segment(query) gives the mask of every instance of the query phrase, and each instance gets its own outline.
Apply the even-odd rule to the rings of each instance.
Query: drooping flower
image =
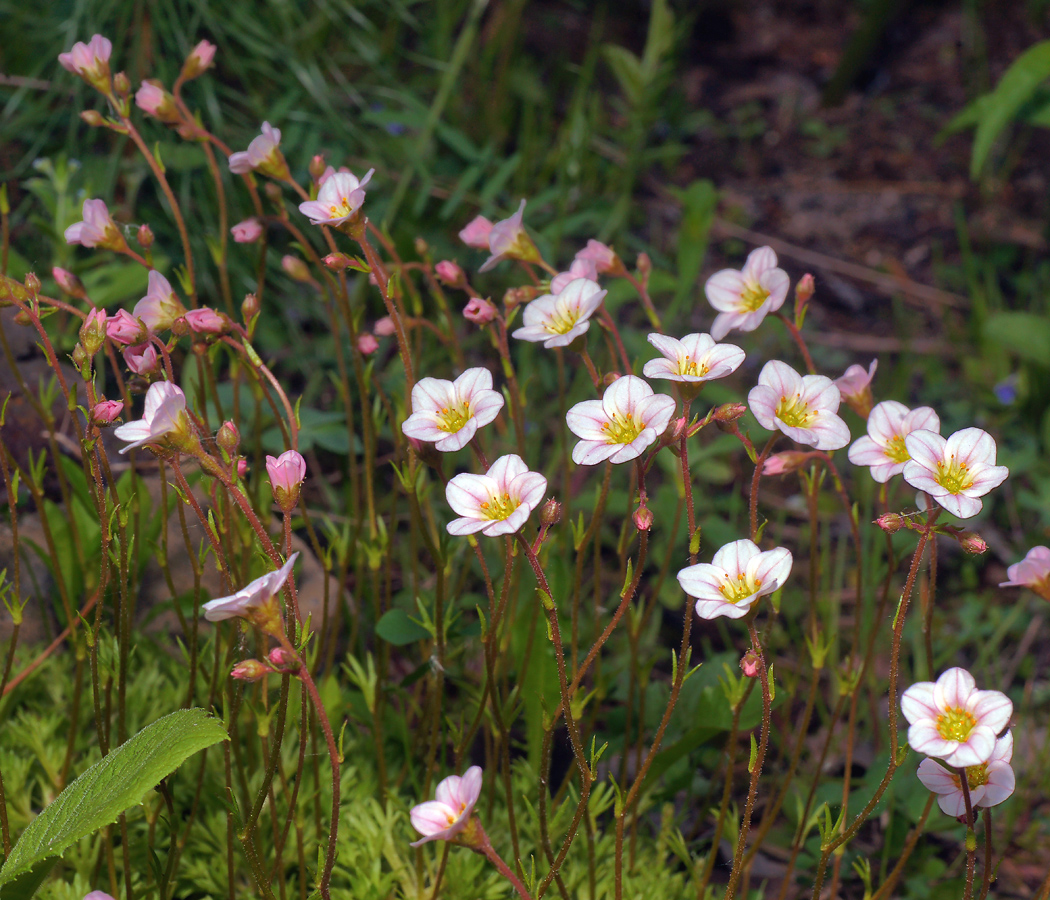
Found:
[[[588,260],[594,263],[599,273],[620,276],[626,273],[626,269],[622,261],[612,248],[594,239],[590,239],[584,249],[577,252],[575,259],[580,260]]]
[[[227,328],[227,320],[219,313],[210,307],[203,307],[185,312],[184,317],[191,330],[200,334],[216,334],[223,333]]]
[[[144,342],[148,334],[144,324],[125,310],[121,309],[115,314],[107,318],[107,336],[116,343],[125,345]]]
[[[1015,776],[1011,766],[1013,747],[1012,733],[1008,732],[996,741],[991,757],[984,763],[966,767],[965,770],[972,809],[995,806],[1003,802],[1015,791]],[[945,768],[930,758],[919,763],[917,775],[922,784],[937,795],[938,804],[943,812],[954,817],[966,816],[966,805],[959,774]]]
[[[478,249],[489,249],[489,238],[493,228],[493,223],[484,216],[478,215],[458,233],[459,238],[467,245]]]
[[[782,547],[763,552],[751,540],[743,539],[725,545],[716,552],[710,564],[702,563],[687,567],[679,571],[677,578],[686,593],[695,598],[697,615],[707,620],[723,616],[736,619],[743,617],[760,597],[773,593],[785,582],[792,568],[793,558],[790,551]]]
[[[180,78],[184,81],[194,79],[204,73],[212,64],[216,51],[216,45],[206,40],[201,40],[193,49],[184,62]]]
[[[515,533],[523,526],[531,513],[542,501],[547,485],[546,478],[542,474],[530,471],[522,459],[513,453],[498,458],[484,475],[462,473],[453,477],[446,486],[446,500],[459,517],[446,526],[450,534],[461,536],[481,532],[489,537]]]
[[[749,407],[762,426],[768,430],[780,430],[797,442],[810,445],[820,450],[836,450],[846,445],[850,438],[848,427],[836,413],[840,403],[839,390],[828,377],[816,375],[801,376],[793,369],[782,361],[773,360],[766,363],[760,374],[758,385],[749,392],[748,399]]]
[[[492,422],[504,405],[503,395],[492,389],[492,372],[482,367],[467,369],[454,381],[427,377],[420,379],[412,388],[412,413],[402,425],[402,431],[408,437],[434,443],[437,450],[447,452],[459,450],[473,438],[477,429]]]
[[[104,201],[97,199],[84,200],[82,211],[83,220],[70,226],[63,233],[68,244],[79,244],[86,247],[100,247],[118,252],[122,252],[127,249],[127,243],[122,233],[113,221]]]
[[[162,442],[171,435],[188,430],[189,425],[186,413],[186,398],[181,389],[169,382],[161,381],[153,384],[149,387],[145,399],[143,418],[125,424],[113,430],[114,436],[129,443],[118,452],[122,454],[134,448],[148,444]]]
[[[164,89],[163,85],[157,80],[143,81],[135,96],[136,105],[147,114],[167,124],[171,124],[179,122],[181,118],[172,95]]]
[[[547,294],[536,298],[525,306],[523,314],[523,326],[512,333],[513,338],[534,342],[542,341],[545,348],[567,346],[577,337],[585,333],[590,327],[590,318],[601,304],[607,292],[588,279],[575,279],[558,294]]]
[[[242,243],[249,243],[257,241],[263,235],[263,225],[255,218],[253,217],[242,221],[232,226],[230,230],[235,242]]]
[[[509,217],[494,224],[489,235],[488,248],[491,255],[482,265],[478,271],[484,272],[493,268],[506,257],[526,262],[538,262],[541,258],[532,240],[523,227],[523,213],[527,202],[523,199],[516,213]]]
[[[678,382],[698,384],[727,376],[736,370],[745,360],[745,352],[733,344],[716,344],[709,334],[691,333],[680,340],[657,333],[649,333],[647,340],[662,354],[662,358],[650,360],[643,366],[643,375],[648,378],[659,378]]]
[[[286,513],[295,507],[298,502],[301,487],[306,475],[306,463],[304,457],[295,450],[287,450],[277,457],[266,456],[266,468],[275,500],[280,508]]]
[[[360,180],[350,172],[336,172],[326,179],[320,189],[316,200],[303,202],[299,206],[300,212],[309,217],[313,224],[338,226],[355,219],[365,200],[365,187],[369,182],[375,170],[371,168]]]
[[[931,496],[938,504],[957,517],[965,519],[975,516],[982,508],[983,502],[978,499],[1002,483],[1010,473],[1007,467],[995,465],[996,447],[994,439],[986,432],[977,428],[969,428],[956,432],[946,439],[933,431],[917,430],[905,437],[906,448],[911,458],[905,465],[902,474],[907,483]]]
[[[872,409],[873,399],[870,385],[877,367],[878,360],[874,358],[866,371],[862,366],[854,364],[848,367],[844,374],[834,381],[840,392],[842,400],[862,418],[867,418]]]
[[[276,180],[289,180],[290,173],[283,155],[279,149],[281,131],[264,122],[261,128],[261,134],[252,140],[247,150],[230,154],[228,162],[230,171],[236,174],[245,174],[253,170]]]
[[[207,621],[217,622],[236,617],[245,618],[266,633],[279,638],[284,635],[280,606],[276,597],[288,579],[299,553],[291,554],[281,567],[254,580],[233,595],[212,600],[202,605]]]
[[[973,676],[963,668],[947,669],[935,682],[919,682],[908,688],[902,695],[901,708],[909,724],[908,743],[917,752],[942,759],[949,765],[957,767],[977,766],[988,761],[993,753],[998,734],[1008,725],[1013,709],[1011,700],[1000,692],[992,690],[977,690]]]
[[[79,278],[71,272],[63,268],[55,266],[52,270],[52,274],[61,290],[72,297],[83,300],[86,296],[83,285]]]
[[[465,283],[465,274],[463,270],[456,262],[448,260],[441,260],[435,266],[434,271],[438,280],[450,288],[455,288],[462,287]]]
[[[59,54],[58,59],[63,68],[77,75],[89,84],[104,93],[110,93],[110,69],[108,61],[112,51],[112,42],[99,34],[95,34],[88,44],[81,42],[75,43],[71,51]]]
[[[1050,548],[1043,546],[1036,546],[1029,551],[1022,561],[1011,566],[1007,570],[1008,580],[998,586],[1026,586],[1045,599],[1050,600]]]
[[[572,460],[579,465],[593,465],[608,460],[614,463],[622,463],[635,459],[667,429],[675,410],[676,401],[668,395],[655,393],[647,383],[637,376],[625,375],[615,380],[605,391],[601,400],[591,400],[577,403],[565,414],[569,429],[581,439],[572,450]]]
[[[867,420],[867,435],[857,439],[849,448],[848,457],[853,465],[870,467],[872,478],[879,483],[886,483],[889,479],[903,471],[905,464],[911,459],[906,444],[906,437],[917,429],[939,433],[940,423],[937,413],[931,407],[919,407],[913,410],[896,401],[883,401],[872,408]]]
[[[550,285],[550,293],[557,295],[570,283],[579,278],[584,278],[593,282],[597,282],[598,272],[595,263],[591,260],[576,258],[570,266],[569,270],[560,273],[552,278]]]
[[[436,790],[436,799],[414,806],[410,812],[410,819],[413,826],[423,837],[409,846],[416,847],[434,840],[452,840],[466,828],[481,790],[483,777],[482,768],[473,765],[461,776],[449,776],[440,782]]]
[[[711,327],[711,335],[716,341],[722,339],[731,329],[747,332],[755,330],[768,313],[777,311],[784,304],[790,284],[790,279],[785,271],[777,267],[776,253],[768,246],[751,251],[742,270],[724,269],[712,275],[705,284],[705,293],[710,303],[719,313]]]
[[[159,359],[156,349],[150,342],[125,347],[122,355],[128,368],[136,374],[144,376],[159,372]]]
[[[137,302],[132,314],[142,321],[150,331],[155,332],[170,329],[175,320],[186,314],[186,309],[176,296],[168,280],[158,271],[150,270],[148,278],[148,287],[146,295]]]
[[[487,324],[495,319],[497,312],[496,308],[489,300],[478,297],[471,297],[463,310],[463,315],[467,320],[479,325],[483,325]]]

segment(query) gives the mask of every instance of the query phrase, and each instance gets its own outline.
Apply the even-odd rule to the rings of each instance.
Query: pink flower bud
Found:
[[[812,297],[815,292],[815,281],[812,274],[806,272],[796,285],[795,293],[796,297],[796,315],[801,307],[804,307]]]
[[[93,424],[101,426],[112,424],[123,412],[123,403],[115,400],[101,400],[92,407],[91,414],[91,420]]]
[[[370,355],[379,349],[379,344],[374,335],[368,332],[364,332],[358,336],[357,343],[358,350],[364,355]]]
[[[562,507],[560,503],[552,497],[546,501],[540,512],[540,522],[541,526],[550,527],[557,524],[562,519]]]
[[[292,652],[282,647],[275,647],[270,652],[268,656],[268,660],[275,668],[284,672],[293,672],[299,669],[299,661]]]
[[[851,365],[842,376],[835,380],[835,384],[839,389],[841,397],[859,416],[866,419],[871,411],[873,404],[873,397],[870,385],[877,367],[878,360],[874,359],[866,371],[861,365]]]
[[[742,657],[740,661],[740,667],[744,675],[749,678],[757,677],[759,670],[760,659],[753,649],[749,649]]]
[[[497,311],[494,305],[486,299],[476,297],[472,297],[463,310],[463,315],[466,319],[479,325],[484,325],[490,322],[495,318]]]
[[[797,471],[805,462],[809,458],[809,454],[802,452],[787,451],[775,454],[766,459],[762,471],[762,475],[782,475]]]
[[[107,315],[104,309],[93,309],[86,318],[79,331],[79,338],[87,354],[92,357],[102,348],[107,334]]]
[[[129,79],[125,72],[121,71],[116,74],[113,78],[113,90],[120,98],[126,98],[130,92],[131,84]]]
[[[151,248],[154,242],[154,234],[148,224],[143,224],[138,229],[136,237],[140,246],[147,250]]]
[[[59,267],[52,268],[52,274],[59,287],[63,292],[72,297],[78,299],[84,299],[86,295],[82,284],[79,278],[67,270]]]
[[[596,240],[590,239],[585,248],[576,254],[575,259],[580,260],[588,260],[594,263],[598,273],[620,276],[626,273],[626,267],[612,248]]]
[[[260,312],[260,304],[258,299],[254,293],[250,293],[245,295],[241,308],[242,317],[245,323],[250,325]]]
[[[955,537],[964,551],[971,554],[978,555],[985,553],[988,549],[986,541],[979,535],[974,532],[962,532]]]
[[[107,336],[116,343],[123,345],[141,343],[147,338],[147,331],[143,323],[122,308],[115,315],[108,318],[106,324]]]
[[[477,216],[459,232],[460,239],[469,246],[480,249],[489,249],[489,239],[494,223],[482,216]]]
[[[634,512],[632,517],[635,525],[638,531],[648,532],[651,529],[653,521],[653,515],[650,509],[644,505],[640,505]]]
[[[227,328],[227,322],[224,316],[212,309],[207,307],[188,311],[183,317],[193,332],[204,334],[216,334],[223,333]]]
[[[891,534],[895,533],[901,529],[904,525],[904,521],[903,517],[896,513],[891,513],[882,514],[875,520],[875,524],[886,533]]]
[[[101,92],[108,93],[110,86],[110,68],[108,63],[112,50],[112,42],[96,33],[89,43],[77,42],[70,52],[59,54],[58,59],[63,68],[77,75]]]
[[[391,317],[385,316],[376,321],[373,327],[373,333],[378,336],[386,337],[394,335],[396,331],[395,323]]]
[[[106,119],[96,110],[85,110],[80,113],[80,117],[89,127],[99,127],[106,124]]]
[[[312,159],[309,165],[308,170],[311,177],[314,181],[318,181],[323,176],[326,171],[326,163],[323,154],[316,154]]]
[[[352,257],[340,252],[335,252],[329,254],[323,258],[324,265],[329,269],[335,271],[340,271],[349,267],[353,261]]]
[[[649,255],[643,252],[638,255],[636,265],[644,283],[647,283],[652,269],[652,263]]]
[[[235,242],[242,243],[250,243],[259,240],[263,233],[263,228],[261,223],[254,217],[242,221],[236,224],[230,229]]]
[[[204,73],[212,64],[216,51],[216,46],[205,39],[198,43],[185,60],[180,77],[184,81],[194,79]]]
[[[153,374],[159,370],[159,361],[156,349],[150,342],[127,347],[123,352],[123,357],[129,369],[136,374],[145,375]]]
[[[172,95],[165,90],[161,82],[153,79],[143,82],[136,93],[135,100],[137,106],[147,114],[167,124],[174,124],[180,121],[180,115]]]
[[[741,418],[747,411],[747,407],[741,403],[728,403],[718,408],[715,412],[713,417],[716,423],[721,424],[729,424]]]
[[[439,281],[451,288],[457,288],[462,286],[465,282],[465,274],[461,267],[453,261],[444,260],[437,263],[435,267],[435,273]]]
[[[248,469],[248,465],[245,459],[242,458],[237,461],[237,471],[238,477],[243,479],[247,473]]]
[[[281,261],[282,268],[290,277],[299,282],[304,283],[313,283],[313,278],[306,263],[300,258],[290,255],[285,255]]]
[[[24,284],[26,288],[30,293],[35,294],[39,293],[41,286],[40,278],[33,272],[26,273],[24,280]]]
[[[231,420],[226,420],[219,429],[216,440],[218,446],[230,456],[234,455],[240,442],[240,438],[239,431],[235,423]]]
[[[306,476],[306,461],[296,450],[289,450],[276,457],[266,456],[266,468],[269,476],[274,497],[281,509],[286,513],[290,512],[298,502],[300,487]]]
[[[240,680],[251,682],[256,682],[267,676],[272,671],[268,665],[256,659],[249,659],[241,662],[234,666],[231,672],[231,677]]]

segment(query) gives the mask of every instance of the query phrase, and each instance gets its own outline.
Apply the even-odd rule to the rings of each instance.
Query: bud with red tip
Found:
[[[647,253],[642,252],[638,255],[636,264],[642,283],[647,286],[652,270],[652,264],[651,259]]]
[[[878,527],[888,534],[893,534],[900,530],[905,525],[905,521],[903,517],[896,513],[889,512],[879,516],[874,522]]]
[[[188,311],[183,318],[192,331],[199,334],[217,334],[224,333],[228,327],[226,317],[209,307],[202,307],[197,309]]]
[[[116,343],[123,345],[143,343],[147,338],[148,333],[143,323],[122,308],[115,315],[108,318],[106,325],[108,337]]]
[[[78,299],[86,299],[86,294],[83,285],[77,276],[65,269],[55,266],[52,270],[52,274],[60,289],[69,296]]]
[[[143,81],[135,96],[136,105],[148,115],[153,117],[166,124],[175,124],[180,122],[181,118],[173,96],[166,90],[161,82],[155,79]]]
[[[231,677],[240,680],[251,682],[257,682],[271,673],[272,669],[264,663],[255,659],[249,659],[241,662],[234,666],[231,672]]]
[[[272,666],[283,673],[293,673],[300,668],[300,663],[295,654],[283,647],[275,647],[270,652],[267,658]]]
[[[309,173],[313,181],[317,182],[325,172],[326,168],[326,162],[323,154],[315,154],[312,158],[308,168]]]
[[[249,243],[257,241],[263,235],[263,227],[259,220],[253,217],[242,221],[234,225],[230,230],[235,242],[242,243]]]
[[[394,335],[396,331],[396,327],[393,319],[389,316],[384,316],[375,322],[373,329],[373,333],[377,336],[388,337]]]
[[[266,456],[266,467],[270,480],[274,498],[283,512],[288,513],[298,504],[301,485],[306,476],[306,461],[296,450],[289,450],[276,457]]]
[[[796,327],[801,328],[804,320],[808,304],[815,291],[815,282],[812,274],[806,272],[796,285],[795,292],[795,297],[794,318]]]
[[[756,654],[754,650],[749,648],[742,657],[740,661],[740,667],[744,675],[749,678],[753,678],[758,676],[760,663],[760,657]]]
[[[472,297],[463,310],[463,315],[467,320],[479,325],[483,325],[487,324],[495,319],[497,311],[495,307],[489,300],[478,297]]]
[[[107,315],[104,309],[95,308],[90,312],[80,328],[79,335],[80,340],[87,354],[92,357],[103,347],[107,332]]]
[[[154,234],[148,224],[142,224],[137,231],[137,241],[143,249],[148,250],[151,248],[154,242]]]
[[[745,415],[747,411],[746,405],[739,403],[728,403],[721,406],[714,411],[713,419],[719,426],[733,423]]]
[[[202,40],[193,49],[184,62],[180,76],[180,80],[187,81],[198,77],[206,71],[212,64],[216,51],[216,46],[207,40]]]
[[[359,352],[363,355],[370,355],[378,350],[379,344],[375,336],[367,331],[359,335],[357,341],[357,345]]]
[[[144,343],[127,347],[122,354],[126,364],[130,370],[136,374],[145,376],[158,372],[160,363],[157,352],[152,343]]]
[[[651,529],[653,521],[653,515],[650,509],[643,504],[638,507],[634,512],[632,517],[635,525],[638,531],[646,532]]]
[[[234,456],[240,443],[240,438],[239,431],[235,423],[231,420],[226,420],[219,429],[216,440],[218,446],[227,454],[231,457]]]
[[[123,412],[123,403],[115,400],[101,400],[92,407],[91,414],[91,422],[96,425],[101,426],[111,425]]]
[[[444,260],[437,263],[435,267],[435,274],[439,281],[451,288],[461,288],[466,282],[465,274],[461,267],[454,261]]]
[[[959,544],[965,552],[975,555],[979,555],[987,552],[988,546],[985,540],[978,534],[972,531],[968,531],[958,530],[948,526],[945,531],[953,537]]]
[[[113,78],[113,89],[115,93],[119,98],[123,99],[127,98],[130,93],[131,85],[129,78],[123,71],[117,73]]]
[[[39,278],[33,271],[26,274],[24,281],[24,286],[30,293],[35,295],[38,294],[41,288],[41,283]]]
[[[237,471],[238,477],[243,479],[247,473],[248,469],[248,465],[246,460],[244,458],[240,458],[237,462]]]
[[[765,460],[762,475],[784,475],[798,470],[809,459],[810,454],[804,452],[790,451],[786,451],[772,455]]]
[[[562,505],[553,497],[548,499],[541,509],[539,518],[541,526],[549,528],[559,523],[562,517]]]
[[[254,321],[258,316],[260,312],[260,304],[257,296],[253,293],[248,293],[242,302],[241,309],[242,318],[245,323],[250,329]]]

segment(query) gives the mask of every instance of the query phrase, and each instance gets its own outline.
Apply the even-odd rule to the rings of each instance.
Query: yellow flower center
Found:
[[[687,355],[678,359],[678,375],[702,377],[708,373],[709,367],[705,364],[700,363]]]
[[[749,283],[741,293],[741,310],[747,312],[755,312],[762,306],[769,296],[770,293],[757,284]]]
[[[563,335],[566,334],[575,327],[579,318],[579,311],[574,308],[563,309],[558,307],[551,315],[546,325],[547,330],[552,333]]]
[[[948,707],[936,720],[936,727],[938,732],[943,739],[952,741],[965,742],[977,723],[976,717],[970,712],[961,708]]]
[[[496,495],[491,495],[489,501],[481,501],[480,508],[485,517],[491,520],[504,520],[508,518],[520,504],[520,501],[512,499],[508,493],[504,493],[502,496]]]
[[[987,785],[988,779],[987,762],[979,765],[967,767],[966,772],[968,785],[971,790],[981,786]]]
[[[643,422],[636,420],[630,416],[624,416],[618,413],[612,416],[609,421],[603,424],[601,428],[606,435],[606,443],[630,444],[641,434],[645,426]]]
[[[719,590],[727,601],[735,604],[751,597],[758,591],[762,584],[761,580],[750,577],[745,573],[741,573],[734,579],[728,573],[724,573],[725,582],[719,586]]]
[[[469,404],[460,404],[438,410],[436,424],[437,428],[448,433],[455,433],[462,429],[472,415]]]
[[[803,428],[811,427],[817,417],[817,412],[810,409],[808,405],[801,399],[801,393],[793,398],[781,397],[775,411],[775,417],[781,420],[786,425],[790,427]]]
[[[958,494],[973,486],[974,482],[967,465],[958,462],[953,454],[948,462],[938,461],[937,466],[938,472],[936,478],[937,482],[951,494]]]
[[[329,209],[330,216],[333,218],[352,215],[353,208],[348,197],[344,196],[339,198],[337,203],[330,204]]]
[[[901,463],[909,461],[911,458],[907,450],[904,437],[896,434],[889,442],[886,447],[885,452],[886,456],[895,463]]]

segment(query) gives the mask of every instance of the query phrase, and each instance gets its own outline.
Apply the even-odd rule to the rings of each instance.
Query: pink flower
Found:
[[[435,274],[438,279],[447,286],[454,288],[462,286],[465,282],[465,274],[463,270],[457,263],[448,260],[444,260],[437,263],[435,267]]]
[[[288,180],[290,176],[287,164],[279,149],[281,131],[272,127],[268,122],[264,122],[261,129],[261,134],[252,140],[247,150],[231,154],[228,161],[230,171],[236,174],[245,174],[253,170],[277,180]]]
[[[231,671],[230,676],[235,679],[250,682],[256,682],[269,675],[273,670],[266,664],[256,659],[248,659],[237,663]]]
[[[589,239],[585,248],[577,253],[575,259],[580,260],[587,260],[594,263],[598,273],[617,276],[625,274],[626,270],[623,263],[612,248],[594,239]]]
[[[837,414],[840,401],[839,390],[828,377],[814,375],[801,376],[785,363],[775,360],[765,363],[759,377],[759,384],[749,392],[748,402],[752,412],[766,430],[779,430],[797,442],[810,445],[820,450],[836,450],[846,445],[850,438],[848,427]]]
[[[119,451],[123,454],[134,448],[161,441],[170,435],[189,428],[185,411],[186,400],[182,390],[169,382],[158,382],[151,385],[146,394],[143,418],[120,426],[114,430],[114,437],[130,443]]]
[[[275,500],[283,511],[287,512],[298,503],[300,488],[306,476],[306,463],[301,454],[294,450],[289,450],[276,457],[267,455],[266,460],[266,468]]]
[[[92,407],[91,414],[91,419],[92,423],[100,426],[112,424],[123,412],[123,402],[114,400],[101,400]]]
[[[104,201],[97,199],[84,200],[82,211],[83,220],[68,227],[63,235],[68,244],[79,244],[86,247],[100,247],[120,252],[127,250],[127,244],[122,234],[113,221]]]
[[[206,40],[202,40],[193,49],[184,62],[180,78],[184,81],[194,79],[204,73],[212,64],[216,51],[216,46]]]
[[[748,332],[756,329],[768,313],[776,311],[784,304],[790,284],[788,274],[777,267],[777,256],[770,247],[761,247],[750,253],[742,270],[724,269],[711,276],[705,284],[705,292],[710,303],[719,313],[711,328],[711,335],[716,341],[721,339],[732,329]]]
[[[379,348],[379,344],[375,336],[367,331],[358,335],[357,345],[359,352],[366,356],[376,352]]]
[[[92,891],[84,897],[84,900],[115,900],[112,896],[103,891]]]
[[[577,337],[585,333],[590,327],[589,319],[601,304],[607,292],[592,281],[580,278],[573,281],[558,294],[546,294],[535,299],[526,306],[523,313],[523,327],[516,329],[512,337],[532,342],[543,342],[544,347],[549,348],[569,345]]]
[[[176,319],[186,315],[185,308],[175,295],[169,282],[162,274],[155,270],[150,270],[148,278],[148,287],[146,295],[137,302],[132,314],[142,321],[150,331],[155,332],[169,329]]]
[[[1007,467],[995,465],[996,447],[994,439],[986,432],[977,428],[969,428],[956,432],[946,439],[933,431],[917,430],[906,436],[905,445],[911,459],[905,464],[902,475],[907,483],[932,497],[938,504],[957,517],[965,519],[975,516],[982,509],[983,503],[979,498],[1002,483],[1010,473]]]
[[[61,290],[65,293],[75,298],[82,299],[86,296],[81,281],[77,276],[65,269],[55,266],[52,270],[52,274]]]
[[[165,90],[160,82],[152,80],[143,81],[135,97],[136,105],[147,114],[156,118],[162,122],[170,124],[180,122],[180,116],[172,95]]]
[[[413,826],[424,837],[409,846],[416,847],[433,840],[452,840],[466,828],[482,788],[482,768],[473,765],[461,776],[449,776],[440,782],[436,790],[436,799],[414,806],[410,812],[410,819]]]
[[[109,78],[110,72],[108,61],[112,51],[112,42],[96,33],[88,45],[81,42],[75,43],[71,51],[59,54],[58,61],[66,70],[78,75],[89,84],[104,93],[108,93],[110,88]]]
[[[402,431],[408,437],[435,443],[435,449],[444,452],[460,450],[473,438],[477,430],[493,421],[504,405],[503,395],[492,389],[493,381],[491,372],[481,366],[467,370],[454,381],[427,377],[420,379],[412,388],[412,413],[402,425]]]
[[[1013,744],[1012,734],[1008,732],[996,741],[991,757],[984,763],[965,768],[972,809],[996,806],[1011,796],[1015,788],[1015,776],[1010,763],[1012,758]],[[945,768],[930,758],[919,763],[917,775],[922,784],[938,796],[938,805],[945,814],[955,817],[966,816],[966,805],[959,774]]]
[[[873,400],[870,384],[877,368],[878,360],[874,359],[871,363],[867,371],[860,365],[851,365],[834,383],[839,388],[842,399],[862,418],[866,418],[871,411]]]
[[[257,241],[263,235],[263,225],[254,217],[242,221],[234,225],[230,230],[235,242],[242,243],[249,243]]]
[[[464,308],[463,313],[464,318],[478,325],[484,325],[494,320],[497,313],[496,307],[489,300],[478,297],[472,297]]]
[[[114,315],[108,318],[106,325],[108,337],[116,343],[124,345],[143,342],[147,338],[148,332],[144,324],[125,310],[121,309]]]
[[[577,258],[573,261],[568,271],[560,273],[553,278],[550,283],[550,294],[558,295],[570,282],[579,278],[584,278],[596,283],[598,276],[596,265],[590,260]]]
[[[1011,566],[1007,570],[1008,580],[998,586],[1026,586],[1044,598],[1050,600],[1050,548],[1043,546],[1036,546],[1030,550],[1022,561]]]
[[[608,460],[614,463],[626,462],[636,458],[662,435],[669,425],[677,403],[668,395],[656,394],[648,384],[637,376],[627,375],[617,379],[605,390],[602,400],[591,400],[577,403],[565,414],[569,429],[581,439],[573,449],[572,460],[579,465],[593,465]]]
[[[291,554],[280,569],[268,573],[254,580],[233,595],[212,600],[202,605],[207,621],[217,622],[236,617],[245,618],[265,632],[277,637],[284,634],[280,606],[276,598],[291,573],[294,564],[298,556],[298,552]]]
[[[387,337],[394,335],[396,332],[396,327],[392,317],[385,316],[376,321],[373,327],[373,333],[378,336]]]
[[[686,593],[695,598],[697,615],[707,620],[723,616],[736,619],[743,617],[760,597],[773,593],[785,582],[792,568],[793,558],[790,551],[781,547],[762,552],[751,540],[743,539],[725,545],[716,552],[710,564],[702,563],[687,567],[679,571],[677,578]]]
[[[521,529],[531,513],[543,500],[547,485],[547,479],[539,473],[531,472],[519,456],[512,454],[499,457],[490,467],[485,475],[462,473],[453,477],[446,486],[446,499],[450,506],[460,517],[448,523],[447,529],[450,534],[460,536],[481,532],[488,536],[512,534]]]
[[[126,364],[130,370],[136,374],[146,376],[159,371],[159,359],[155,347],[150,343],[144,343],[127,347],[122,354]]]
[[[107,333],[107,314],[104,309],[93,308],[79,329],[79,336],[82,346],[89,356],[94,356],[103,346]]]
[[[656,333],[650,333],[647,339],[664,357],[646,362],[643,368],[643,375],[648,378],[655,378],[697,384],[727,376],[736,370],[745,360],[744,351],[732,344],[717,345],[708,334],[695,333],[687,335],[681,340]]]
[[[905,465],[910,459],[905,439],[912,431],[925,430],[939,433],[940,423],[936,413],[931,407],[920,407],[910,411],[904,404],[895,401],[883,401],[872,408],[867,419],[867,435],[857,439],[849,448],[848,457],[853,465],[870,467],[873,480],[885,484],[889,479],[903,471]]]
[[[493,228],[493,223],[485,217],[478,215],[459,232],[460,239],[469,246],[479,249],[489,249],[489,236]]]
[[[762,474],[768,476],[788,474],[798,470],[812,455],[808,453],[795,451],[786,451],[773,454],[766,459],[763,465]]]
[[[909,724],[908,743],[917,752],[942,759],[949,765],[957,767],[977,766],[988,761],[994,750],[997,736],[1008,724],[1013,710],[1012,703],[1007,696],[995,690],[976,690],[973,675],[961,668],[950,668],[934,682],[919,682],[908,688],[901,697],[901,708]]]
[[[482,265],[478,271],[484,272],[493,268],[505,258],[517,259],[526,262],[538,262],[540,258],[539,254],[523,226],[523,213],[527,202],[523,199],[516,213],[509,217],[494,224],[489,235],[489,245],[490,257]]]
[[[374,173],[374,169],[370,169],[361,180],[349,172],[336,172],[324,181],[315,201],[306,201],[299,205],[300,212],[309,217],[313,224],[337,226],[355,219],[365,199],[365,188]]]
[[[290,254],[285,254],[281,260],[281,266],[285,273],[295,280],[301,283],[312,284],[316,283],[306,262],[299,258]]]
[[[221,334],[227,329],[227,319],[213,309],[207,307],[203,307],[188,311],[183,315],[187,323],[194,332],[202,334]]]

